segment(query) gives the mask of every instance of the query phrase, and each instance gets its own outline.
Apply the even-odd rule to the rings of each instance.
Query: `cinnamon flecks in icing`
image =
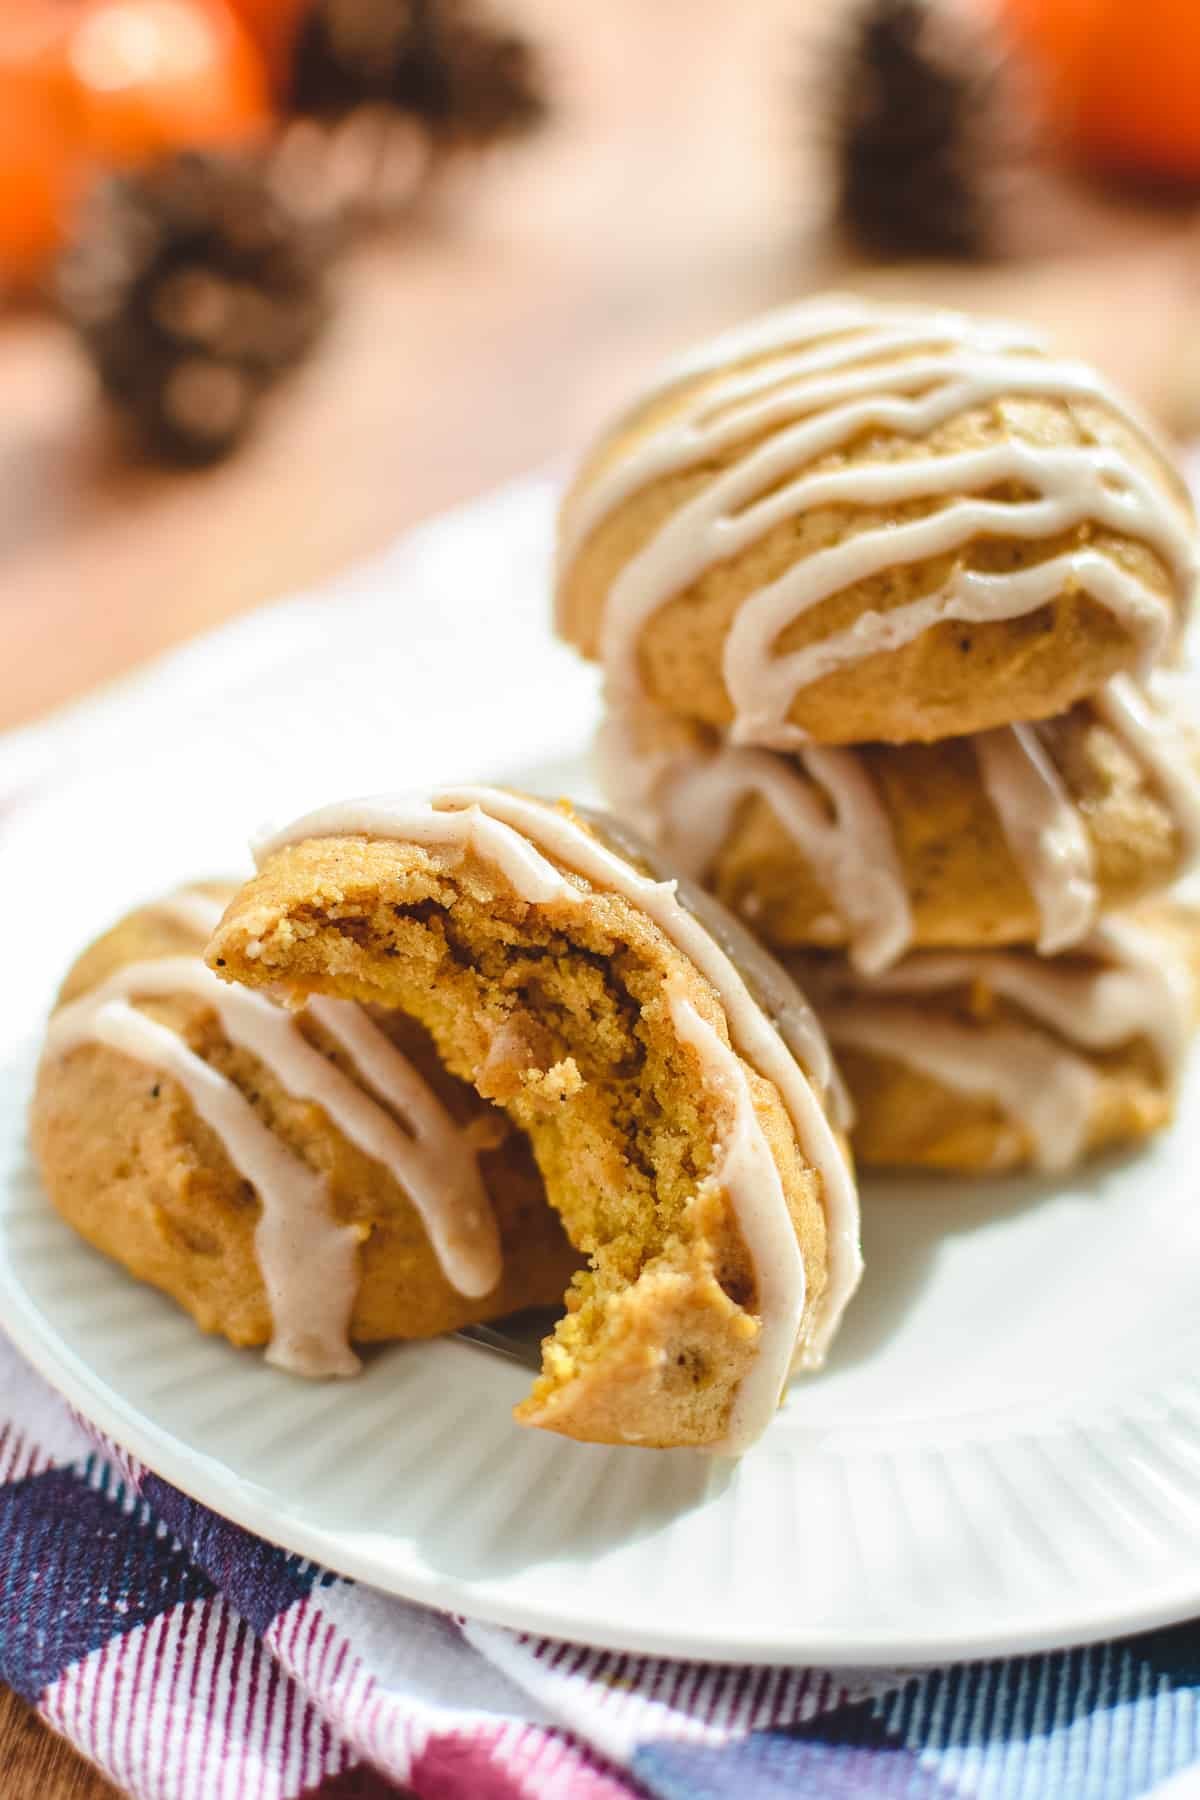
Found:
[[[757,1353],[736,1394],[723,1446],[729,1454],[740,1454],[761,1435],[775,1413],[798,1340],[805,1298],[805,1272],[779,1175],[756,1114],[743,1064],[681,992],[669,991],[670,1015],[681,1041],[697,1052],[705,1084],[718,1095],[731,1116],[728,1132],[719,1146],[715,1177],[727,1194],[756,1275],[756,1306],[761,1322]]]
[[[469,787],[438,792],[429,803],[403,796],[352,801],[313,812],[255,846],[259,861],[282,846],[316,836],[363,836],[404,840],[456,854],[469,846],[526,903],[579,904],[587,890],[575,884],[580,877],[593,889],[621,894],[651,919],[709,982],[723,1006],[732,1043],[739,1056],[779,1090],[803,1154],[820,1174],[827,1227],[828,1280],[821,1300],[805,1320],[799,1358],[802,1366],[818,1367],[861,1273],[856,1189],[845,1158],[810,1081],[727,954],[702,921],[678,901],[674,882],[647,877],[576,819],[543,802],[494,789]],[[763,1320],[763,1344],[779,1346],[774,1317],[786,1307],[800,1311],[794,1279],[785,1295],[775,1294],[763,1270],[755,1269],[762,1293],[769,1295],[773,1318]],[[793,1345],[774,1367],[767,1367],[763,1351],[762,1387],[778,1395],[786,1377]],[[714,1082],[727,1081],[729,1071],[709,1058]],[[811,1017],[793,988],[796,1016]]]
[[[827,973],[823,1020],[834,1046],[859,1048],[901,1062],[956,1091],[993,1099],[1030,1138],[1036,1162],[1045,1169],[1065,1168],[1078,1156],[1086,1136],[1098,1084],[1097,1073],[1078,1051],[1102,1052],[1142,1038],[1152,1047],[1168,1085],[1175,1085],[1192,1027],[1195,991],[1190,970],[1163,939],[1126,919],[1108,918],[1095,927],[1076,958],[1049,960],[1021,951],[921,953],[869,981],[845,971]],[[895,1004],[951,991],[985,991],[1011,1003],[1031,1022],[996,1021],[982,1025],[934,1014],[916,1004]]]
[[[877,507],[929,500],[945,502],[923,517],[866,529],[803,559],[743,600],[724,645],[723,676],[734,711],[732,740],[786,749],[803,740],[787,714],[801,689],[857,659],[901,647],[942,620],[992,622],[1030,613],[1066,591],[1084,591],[1119,619],[1150,663],[1172,627],[1172,603],[1114,560],[1087,546],[1007,574],[960,570],[943,589],[886,612],[866,612],[847,628],[782,656],[776,642],[792,623],[841,591],[895,567],[966,550],[979,537],[1043,542],[1087,522],[1147,543],[1185,590],[1194,578],[1193,548],[1181,506],[1129,459],[1107,445],[1046,446],[1017,442],[909,460],[880,460],[822,472],[810,466],[872,428],[915,438],[1004,395],[1103,403],[1145,436],[1145,427],[1091,369],[1044,354],[1037,340],[1009,326],[952,313],[881,306],[852,297],[829,297],[760,320],[668,374],[660,392],[699,372],[726,372],[704,386],[612,463],[581,481],[563,513],[562,569],[596,527],[628,497],[665,475],[706,463],[743,441],[748,448],[672,514],[617,575],[606,597],[600,645],[612,703],[626,707],[640,698],[638,648],[645,625],[668,600],[790,518],[829,505]],[[1008,484],[1024,497],[1009,501],[986,497]]]
[[[363,1090],[305,1037],[299,1019],[259,994],[223,983],[193,954],[132,963],[53,1015],[45,1054],[60,1055],[85,1042],[103,1042],[175,1077],[221,1140],[232,1164],[254,1186],[261,1206],[255,1246],[274,1321],[269,1360],[298,1374],[350,1374],[357,1366],[346,1337],[357,1288],[357,1230],[335,1222],[327,1181],[265,1127],[234,1082],[197,1056],[176,1034],[135,1007],[132,1001],[190,995],[214,1011],[229,1042],[248,1049],[293,1096],[316,1102],[343,1136],[387,1169],[416,1208],[449,1283],[472,1297],[491,1291],[501,1274],[500,1239],[473,1145],[411,1063],[361,1008],[332,1000],[310,1001],[307,1014],[339,1044],[371,1093]],[[200,924],[199,906],[178,912],[189,925]]]

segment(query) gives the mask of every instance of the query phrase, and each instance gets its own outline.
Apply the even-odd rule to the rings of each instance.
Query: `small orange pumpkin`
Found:
[[[1171,179],[1200,180],[1200,0],[999,0],[999,13],[1041,83],[1054,130],[1084,158],[1100,166]]]
[[[259,136],[270,118],[264,70],[255,46],[224,0],[91,0],[82,7],[67,41],[66,54],[81,141],[94,160],[109,167],[133,166],[178,149],[232,146]]]
[[[281,95],[287,86],[292,49],[305,14],[311,9],[314,0],[231,0],[235,11],[262,54],[274,91]]]
[[[69,222],[85,173],[73,127],[61,53],[67,18],[64,6],[28,0],[18,8],[0,8],[0,288],[24,288],[36,285],[51,264]]]

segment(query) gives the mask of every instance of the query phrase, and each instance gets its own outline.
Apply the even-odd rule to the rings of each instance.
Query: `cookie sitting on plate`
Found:
[[[568,1289],[566,1314],[543,1346],[542,1374],[515,1414],[520,1422],[591,1441],[738,1451],[769,1424],[794,1361],[818,1366],[860,1275],[855,1185],[838,1131],[838,1095],[823,1037],[802,997],[780,969],[711,900],[678,892],[612,822],[495,789],[472,788],[335,805],[300,820],[259,848],[260,873],[233,901],[207,952],[210,967],[227,980],[311,1004],[357,1004],[416,1019],[453,1075],[495,1103],[532,1146],[551,1203],[587,1264]]]
[[[97,1249],[171,1296],[201,1327],[241,1346],[269,1345],[269,1360],[295,1373],[317,1376],[355,1372],[354,1342],[426,1337],[558,1299],[578,1260],[546,1199],[528,1144],[497,1110],[448,1072],[427,1035],[414,1020],[328,999],[291,1013],[269,998],[227,986],[205,967],[201,953],[234,888],[206,883],[134,911],[86,950],[66,977],[41,1058],[31,1116],[34,1148],[47,1191],[60,1214]]]

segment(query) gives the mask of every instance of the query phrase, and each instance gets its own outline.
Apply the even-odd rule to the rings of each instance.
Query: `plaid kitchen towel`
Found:
[[[888,1796],[890,1800],[1177,1800],[1200,1795],[1200,1624],[1191,1624],[1079,1650],[926,1671],[738,1667],[681,1663],[589,1650],[434,1613],[353,1584],[231,1525],[93,1436],[0,1338],[0,1676],[136,1800],[378,1800],[401,1793],[433,1800],[769,1800]]]

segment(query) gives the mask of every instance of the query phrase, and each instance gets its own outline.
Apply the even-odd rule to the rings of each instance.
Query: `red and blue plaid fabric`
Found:
[[[1200,1796],[1200,1624],[1083,1649],[935,1670],[754,1669],[672,1662],[589,1650],[434,1613],[349,1582],[229,1524],[96,1437],[0,1338],[0,1676],[137,1800],[379,1800],[398,1793],[434,1800],[820,1800],[876,1796],[907,1800],[1092,1800]]]

